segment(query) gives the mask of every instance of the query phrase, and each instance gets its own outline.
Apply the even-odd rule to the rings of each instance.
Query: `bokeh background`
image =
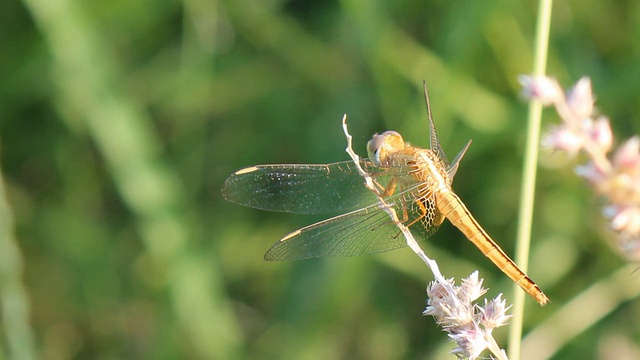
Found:
[[[412,143],[428,147],[428,131],[421,89],[422,80],[427,80],[440,141],[451,158],[469,139],[473,139],[453,186],[482,224],[509,253],[513,254],[526,122],[526,105],[519,96],[518,75],[530,72],[537,7],[536,1],[459,1],[147,0],[140,1],[6,0],[0,4],[0,152],[6,202],[0,201],[1,355],[13,359],[447,359],[453,346],[431,318],[421,317],[430,273],[408,248],[371,256],[276,263],[262,261],[263,253],[281,236],[322,217],[262,212],[225,202],[219,193],[226,177],[239,168],[261,163],[317,163],[347,160],[340,119],[347,112],[356,151],[363,155],[371,134],[389,129],[400,131]],[[559,154],[541,153],[530,272],[553,302],[543,309],[527,298],[524,358],[537,359],[552,353],[554,359],[630,359],[640,357],[640,307],[637,301],[639,275],[618,256],[594,195],[572,173],[572,163]],[[573,0],[554,3],[548,72],[568,87],[582,75],[591,76],[600,110],[610,116],[618,141],[640,131],[640,2]],[[424,247],[449,277],[463,278],[478,268],[492,297],[500,293],[512,299],[513,285],[447,222]],[[545,111],[545,128],[557,121],[553,111]],[[506,329],[494,334],[506,347]]]

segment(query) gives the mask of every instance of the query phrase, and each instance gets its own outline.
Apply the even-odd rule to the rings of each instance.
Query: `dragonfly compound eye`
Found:
[[[384,143],[384,136],[383,134],[379,134],[375,133],[373,137],[367,144],[367,149],[368,157],[377,164],[379,164],[379,151],[382,146]]]
[[[375,163],[379,165],[383,162],[389,154],[404,149],[405,145],[403,138],[397,131],[387,131],[381,134],[375,134],[372,139],[368,142],[367,149],[369,158]]]

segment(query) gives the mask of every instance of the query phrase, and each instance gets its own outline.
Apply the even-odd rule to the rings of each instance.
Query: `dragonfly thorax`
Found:
[[[445,163],[430,149],[425,149],[413,148],[416,149],[414,157],[415,161],[413,164],[414,169],[411,174],[419,181],[427,184],[434,189],[445,190],[450,190],[452,180],[447,170]]]

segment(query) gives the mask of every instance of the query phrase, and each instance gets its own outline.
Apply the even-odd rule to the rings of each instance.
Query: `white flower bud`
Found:
[[[591,117],[594,107],[594,99],[592,93],[591,82],[588,77],[582,77],[569,92],[567,98],[567,104],[576,118],[582,119]]]
[[[523,96],[528,99],[534,99],[539,101],[544,105],[548,105],[563,101],[564,97],[564,94],[560,86],[555,79],[542,76],[534,76],[520,75],[518,79],[523,87]]]

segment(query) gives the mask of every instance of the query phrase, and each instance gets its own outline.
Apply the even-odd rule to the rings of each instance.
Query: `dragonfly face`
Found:
[[[271,247],[265,255],[265,260],[296,260],[326,256],[353,256],[388,251],[407,245],[397,226],[380,206],[377,196],[364,185],[364,181],[352,160],[329,164],[307,164],[259,165],[237,171],[226,180],[222,193],[227,200],[238,204],[266,210],[308,214],[335,213],[340,214],[326,220],[304,227],[285,236]],[[359,165],[371,176],[384,201],[399,214],[399,220],[410,228],[417,240],[424,240],[436,231],[446,217],[501,270],[543,306],[549,300],[531,279],[527,277],[478,223],[460,199],[451,189],[451,183],[470,141],[450,165],[437,139],[425,88],[431,136],[431,149],[425,149],[408,145],[398,132],[390,131],[374,135],[367,145],[369,159],[361,159]]]
[[[380,166],[383,161],[387,158],[389,154],[395,153],[405,148],[405,142],[401,135],[395,131],[387,131],[381,134],[375,134],[371,140],[367,143],[368,156],[376,165]]]

